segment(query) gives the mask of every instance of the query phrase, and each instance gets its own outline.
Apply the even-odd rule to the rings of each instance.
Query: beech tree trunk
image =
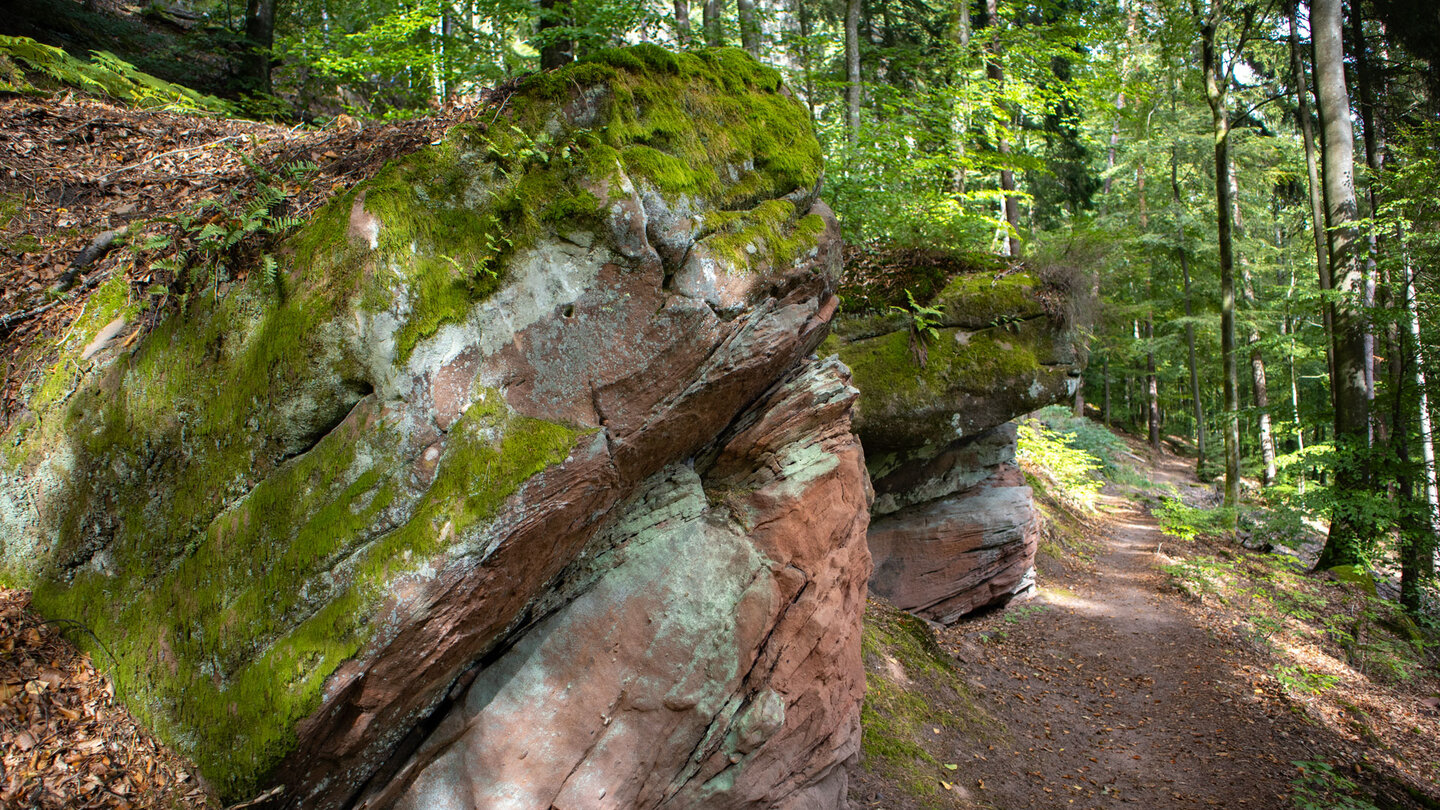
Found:
[[[1221,69],[1216,37],[1220,14],[1218,5],[1201,24],[1203,68],[1207,100],[1211,109],[1214,135],[1217,217],[1221,287],[1221,336],[1224,400],[1223,424],[1225,453],[1224,505],[1228,507],[1237,506],[1239,501],[1240,450],[1238,416],[1238,372],[1236,354],[1235,296],[1232,228],[1233,206],[1228,179],[1230,123],[1228,119],[1228,91]]]
[[[1161,451],[1160,432],[1160,417],[1158,391],[1157,367],[1153,345],[1154,333],[1153,316],[1147,315],[1145,323],[1145,334],[1147,341],[1146,365],[1147,401],[1147,421],[1149,444],[1157,453]]]
[[[1332,289],[1327,240],[1325,233],[1326,218],[1324,208],[1322,185],[1319,176],[1314,134],[1309,106],[1307,74],[1301,56],[1297,29],[1295,0],[1289,0],[1288,6],[1290,55],[1292,79],[1296,88],[1298,115],[1300,121],[1307,169],[1318,279],[1321,292]],[[1333,350],[1333,308],[1326,302],[1321,304],[1322,318],[1326,335],[1326,354],[1328,370],[1332,380],[1335,373]]]
[[[1433,575],[1435,567],[1434,555],[1440,546],[1440,488],[1437,484],[1436,456],[1434,447],[1433,430],[1425,376],[1425,356],[1421,340],[1419,312],[1415,296],[1415,271],[1407,256],[1404,265],[1403,296],[1407,317],[1407,328],[1414,381],[1418,392],[1418,425],[1429,528],[1429,547],[1417,549],[1417,573]]]
[[[278,0],[248,0],[245,17],[246,53],[242,60],[242,72],[246,81],[257,94],[272,94],[271,72],[273,60],[274,29]]]
[[[1112,420],[1111,407],[1111,383],[1110,376],[1108,372],[1108,353],[1102,360],[1103,390],[1102,419],[1104,423],[1107,427],[1111,425]]]
[[[755,0],[737,0],[737,6],[742,46],[750,55],[758,59],[760,56],[761,28],[757,10]]]
[[[690,11],[689,0],[674,0],[673,4],[675,15],[675,34],[677,43],[683,47],[689,45],[693,36],[690,19]]]
[[[561,67],[574,60],[574,42],[567,38],[557,38],[543,44],[540,51],[540,61],[542,70],[549,70]],[[550,29],[568,25],[571,9],[569,0],[540,0],[541,14],[539,20],[539,29],[542,33]]]
[[[1378,130],[1375,112],[1373,78],[1369,63],[1360,10],[1357,3],[1351,2],[1350,16],[1355,72],[1365,157],[1370,173],[1366,188],[1369,216],[1373,216],[1377,210],[1377,198],[1375,183],[1381,169],[1383,142]],[[1377,339],[1373,325],[1366,319],[1366,334],[1365,367],[1367,406],[1371,416],[1370,444],[1387,444],[1388,438],[1379,410],[1374,407],[1376,389],[1375,370],[1375,354]],[[1376,301],[1377,285],[1377,260],[1380,247],[1376,230],[1372,228],[1366,235],[1367,249],[1364,266],[1364,304],[1367,310],[1373,310]],[[1392,344],[1390,356],[1396,357]]]
[[[1335,487],[1339,493],[1360,493],[1373,486],[1364,454],[1369,432],[1369,412],[1365,377],[1367,320],[1363,308],[1364,272],[1358,251],[1363,246],[1355,223],[1358,211],[1354,186],[1353,130],[1344,71],[1340,0],[1312,0],[1311,21],[1315,55],[1315,75],[1323,142],[1322,157],[1328,228],[1329,262],[1338,299],[1334,308],[1333,325],[1335,441],[1342,458],[1335,468]],[[1320,569],[1360,563],[1366,537],[1342,503],[1333,514],[1329,534],[1316,566]]]
[[[847,130],[849,139],[852,144],[858,141],[860,126],[860,109],[861,87],[859,41],[859,22],[861,7],[861,0],[848,0],[846,9],[845,26],[845,47],[847,86],[846,90]]]
[[[802,71],[806,105],[813,123],[817,118],[816,111],[814,76],[811,38],[811,23],[809,7],[806,0],[795,0],[795,9],[800,35],[799,58]]]
[[[710,47],[721,47],[724,43],[724,31],[722,14],[723,10],[722,0],[705,0],[702,9],[702,27],[704,28],[705,44]]]
[[[1198,376],[1198,369],[1191,279],[1189,263],[1189,248],[1183,225],[1178,224],[1178,257],[1182,272],[1184,313],[1186,317],[1185,330],[1189,381],[1194,420],[1197,455],[1196,465],[1197,475],[1203,472],[1207,458],[1205,413]],[[1183,205],[1178,177],[1178,148],[1172,144],[1170,167],[1171,190],[1176,223],[1182,223],[1180,215]],[[1171,107],[1173,112],[1176,105],[1172,87]]]
[[[1276,476],[1276,457],[1274,435],[1269,407],[1266,369],[1260,348],[1261,336],[1252,313],[1248,338],[1249,356],[1253,397],[1258,415],[1258,429],[1263,465],[1261,487],[1269,487],[1274,483]],[[1243,236],[1244,228],[1239,202],[1238,179],[1232,164],[1229,170],[1235,228],[1238,234]],[[1253,282],[1248,263],[1241,259],[1242,291],[1247,308],[1253,311],[1257,305]]]
[[[1007,241],[1007,254],[1014,259],[1020,256],[1020,244],[1018,236],[1019,215],[1018,200],[1015,195],[1016,187],[1013,168],[1009,168],[1008,157],[1011,153],[1011,145],[1003,133],[997,133],[997,151],[1001,156],[1000,185],[1003,197],[1003,210],[1008,232]],[[987,77],[996,83],[997,89],[1004,85],[1004,75],[999,59],[1003,51],[1000,42],[998,0],[986,0],[987,24],[994,32],[989,45],[986,66]],[[1006,125],[1013,125],[1013,112]]]

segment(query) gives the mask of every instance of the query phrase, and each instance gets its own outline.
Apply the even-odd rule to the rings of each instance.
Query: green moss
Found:
[[[390,289],[406,291],[405,322],[397,338],[397,361],[406,361],[418,343],[459,320],[502,283],[506,261],[552,230],[599,230],[604,216],[601,200],[587,189],[610,183],[613,195],[621,172],[633,183],[669,195],[690,195],[727,208],[772,199],[728,224],[716,246],[729,257],[742,257],[747,245],[765,245],[784,263],[813,244],[824,223],[816,216],[795,221],[794,211],[777,212],[775,198],[817,184],[822,163],[819,148],[803,106],[781,92],[779,74],[734,48],[676,54],[651,45],[602,53],[561,70],[532,77],[518,87],[493,125],[454,129],[440,145],[394,162],[366,186],[365,208],[382,222],[375,262],[405,268],[403,282],[368,291],[364,301],[375,309],[392,306]],[[348,214],[353,197],[332,203],[333,210]],[[594,106],[594,116],[560,107]],[[584,127],[567,123],[573,118],[597,121]],[[586,89],[598,85],[605,89],[597,95]]]
[[[128,533],[112,547],[111,574],[82,569],[69,583],[45,581],[35,591],[35,605],[46,614],[79,620],[107,644],[95,654],[105,657],[127,703],[154,729],[196,760],[205,775],[228,796],[250,795],[260,777],[294,746],[293,724],[317,708],[324,680],[346,659],[355,655],[372,636],[371,618],[387,583],[442,552],[447,541],[495,515],[503,501],[531,476],[566,457],[580,433],[566,427],[510,414],[497,391],[488,391],[452,429],[434,481],[406,521],[387,530],[386,514],[409,475],[408,463],[384,455],[385,429],[368,423],[377,415],[362,412],[349,429],[332,432],[315,448],[264,479],[241,502],[217,515],[172,566],[157,565],[149,537]]]
[[[990,325],[998,321],[1036,317],[1044,314],[1044,309],[1036,294],[1039,287],[1039,281],[1029,272],[1017,271],[1001,275],[986,273],[966,274],[953,277],[935,297],[931,305],[944,313],[943,322],[948,325]]]
[[[958,673],[918,618],[872,602],[866,611],[861,645],[867,672],[867,689],[862,711],[862,764],[869,770],[886,776],[928,807],[954,806],[953,794],[942,793],[939,780],[955,781],[955,774],[942,766],[956,761],[954,750],[933,750],[953,743],[934,733],[937,728],[974,735],[979,733],[979,712]]]
[[[7,554],[3,582],[33,586],[37,609],[94,631],[78,638],[117,679],[122,696],[151,727],[197,761],[203,774],[228,797],[245,797],[294,743],[293,725],[316,708],[325,679],[372,638],[377,601],[394,578],[427,565],[455,536],[473,539],[523,481],[567,456],[580,434],[568,427],[515,416],[496,392],[486,392],[451,430],[433,482],[421,492],[380,410],[363,401],[372,358],[355,356],[338,323],[359,309],[397,314],[396,362],[500,288],[512,259],[551,231],[603,230],[605,182],[623,174],[640,186],[748,210],[727,219],[714,234],[735,252],[760,242],[775,260],[788,261],[813,244],[819,217],[796,218],[790,203],[756,203],[818,182],[819,150],[802,106],[780,93],[778,74],[735,50],[672,55],[653,47],[616,52],[523,82],[493,125],[456,127],[440,145],[393,161],[370,181],[335,198],[282,247],[282,296],[256,274],[219,297],[203,293],[100,374],[84,372],[72,359],[98,329],[131,304],[123,281],[99,289],[61,349],[63,362],[30,397],[30,414],[7,433],[7,464],[34,463],[64,443],[74,455],[61,496],[46,504],[43,518],[58,540],[36,554]],[[349,237],[350,213],[362,193],[364,208],[382,223],[373,249]],[[587,127],[566,126],[561,110],[590,102],[599,106]]]
[[[0,36],[0,90],[22,93],[32,93],[57,86],[74,88],[86,92],[100,94],[139,106],[172,108],[185,110],[230,113],[235,109],[229,103],[142,72],[133,65],[106,51],[93,51],[90,61],[82,61],[57,48],[21,36]],[[31,75],[18,68],[23,65]]]
[[[1030,334],[1013,334],[997,327],[973,334],[952,328],[938,329],[938,338],[926,341],[928,357],[925,367],[919,365],[911,348],[911,334],[904,330],[846,344],[838,340],[830,345],[853,372],[855,384],[866,398],[899,404],[920,404],[945,399],[947,390],[982,393],[995,390],[999,382],[1035,374],[1041,369]],[[963,343],[956,336],[969,336]]]
[[[825,227],[824,219],[815,214],[796,219],[797,211],[793,203],[782,199],[766,201],[747,211],[719,211],[706,217],[703,229],[709,233],[698,241],[714,256],[728,262],[732,267],[743,268],[751,265],[758,259],[780,266],[787,265],[801,257],[803,253],[814,248]]]
[[[129,286],[123,275],[116,275],[95,289],[87,299],[81,313],[71,325],[55,342],[48,344],[47,348],[58,349],[58,359],[31,394],[30,403],[31,410],[44,410],[57,403],[75,389],[83,375],[81,355],[84,349],[104,327],[120,316],[133,317],[138,310],[138,305],[131,299]]]

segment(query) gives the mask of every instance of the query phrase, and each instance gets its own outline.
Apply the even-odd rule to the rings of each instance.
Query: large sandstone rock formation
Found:
[[[63,350],[85,374],[77,391],[46,382],[31,389],[28,416],[6,433],[0,492],[0,568],[6,581],[33,587],[36,609],[84,627],[127,704],[190,757],[225,797],[239,800],[278,783],[285,807],[411,806],[602,807],[833,806],[844,793],[842,762],[856,750],[862,677],[858,638],[868,557],[862,542],[868,483],[847,421],[853,393],[841,368],[808,361],[837,306],[829,276],[838,264],[838,226],[817,196],[821,159],[804,108],[782,91],[777,74],[731,49],[679,56],[641,46],[523,81],[497,108],[337,199],[287,244],[282,272],[207,291],[136,344],[84,346],[133,304],[122,281],[100,290]]]
[[[856,417],[876,495],[868,541],[875,562],[870,588],[899,607],[938,622],[951,623],[975,609],[1003,603],[1031,586],[1038,531],[1030,490],[1015,464],[1016,434],[1010,419],[1073,395],[1084,356],[1066,303],[1072,292],[1044,283],[1026,270],[957,272],[926,307],[939,315],[921,315],[925,323],[914,324],[914,314],[902,312],[840,319],[821,352],[835,351],[852,369],[861,394]]]

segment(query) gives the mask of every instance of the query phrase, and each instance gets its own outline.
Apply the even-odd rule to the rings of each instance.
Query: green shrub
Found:
[[[1054,431],[1039,422],[1025,421],[1018,426],[1017,458],[1027,472],[1046,481],[1054,495],[1085,511],[1093,511],[1103,482],[1099,474],[1103,469],[1102,462],[1089,452],[1073,443],[1071,437]]]

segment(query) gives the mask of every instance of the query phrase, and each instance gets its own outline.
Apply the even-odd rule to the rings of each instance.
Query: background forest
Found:
[[[1267,539],[1299,536],[1306,520],[1330,524],[1321,567],[1385,563],[1400,571],[1404,606],[1421,612],[1432,584],[1439,520],[1428,380],[1438,379],[1440,208],[1432,191],[1440,174],[1440,15],[1428,0],[1374,0],[1248,3],[1235,0],[847,0],[752,0],[661,3],[613,0],[198,0],[143,12],[177,32],[165,45],[120,31],[99,0],[80,4],[30,3],[8,30],[81,50],[101,36],[120,62],[217,95],[242,114],[321,124],[334,120],[406,118],[471,100],[516,76],[624,43],[651,42],[673,47],[736,45],[781,70],[811,113],[827,154],[826,196],[841,217],[858,272],[882,272],[926,251],[990,254],[1071,269],[1100,295],[1089,366],[1074,408],[1194,455],[1200,476],[1224,482],[1225,508],[1212,518]]]

